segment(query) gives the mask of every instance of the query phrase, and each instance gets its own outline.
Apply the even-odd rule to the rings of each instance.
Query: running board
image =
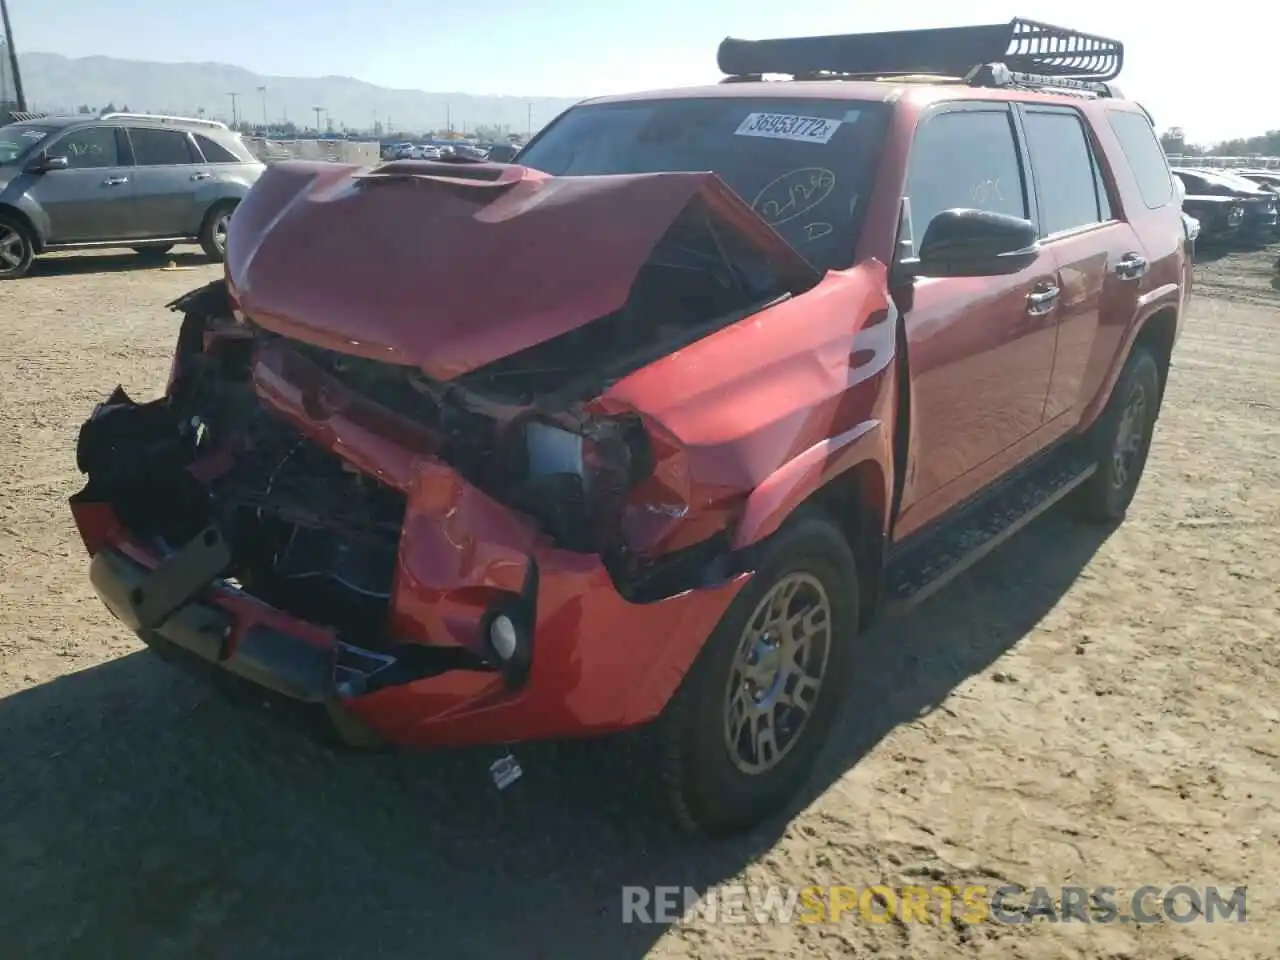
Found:
[[[917,541],[913,538],[895,555],[890,557],[886,574],[885,615],[892,616],[904,613],[934,594],[1063,499],[1092,476],[1098,467],[1073,451],[1060,450],[998,485],[964,508],[941,528]]]

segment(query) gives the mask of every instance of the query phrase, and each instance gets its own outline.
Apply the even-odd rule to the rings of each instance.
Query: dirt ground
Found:
[[[140,398],[160,390],[177,324],[162,303],[216,274],[192,255],[172,269],[143,268],[128,255],[73,256],[44,262],[32,278],[0,286],[0,958],[144,958],[779,957],[1246,958],[1280,957],[1280,603],[1280,299],[1272,252],[1205,258],[1147,474],[1127,523],[1112,533],[1088,531],[1052,513],[908,618],[873,635],[876,651],[850,692],[850,710],[800,812],[738,841],[702,846],[678,839],[635,800],[608,747],[552,744],[518,751],[526,777],[500,796],[484,776],[491,753],[355,758],[333,755],[256,711],[239,710],[147,653],[95,601],[64,499],[79,486],[72,451],[79,422],[119,382]],[[1107,884],[1129,893],[1142,884],[1249,885],[1246,924],[870,924],[853,913],[834,924],[621,924],[622,885],[714,887],[723,884]]]

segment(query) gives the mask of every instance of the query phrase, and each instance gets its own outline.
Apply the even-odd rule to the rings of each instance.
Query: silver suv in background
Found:
[[[142,255],[161,256],[177,243],[198,242],[211,259],[222,260],[229,216],[265,168],[236,133],[220,122],[201,119],[115,113],[94,117],[40,118],[0,126],[0,280],[24,276],[38,254],[60,250],[129,246]]]

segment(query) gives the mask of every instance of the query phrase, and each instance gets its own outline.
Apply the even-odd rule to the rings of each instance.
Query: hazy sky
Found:
[[[368,5],[328,0],[226,0],[191,6],[166,0],[9,0],[17,48],[76,56],[102,54],[137,60],[224,62],[265,74],[304,76],[343,74],[391,87],[490,94],[577,96],[716,81],[715,50],[724,35],[753,38],[1002,22],[1017,14],[1118,38],[1126,45],[1126,65],[1119,82],[1127,95],[1146,104],[1160,128],[1181,124],[1192,141],[1207,142],[1280,128],[1280,101],[1274,81],[1276,31],[1260,27],[1272,3],[1243,0],[1224,15],[1147,0],[1075,0],[1071,3],[1022,0],[1013,6],[987,0],[868,3],[814,0],[606,0],[598,6],[575,0],[483,0],[473,3],[438,0],[376,0]]]

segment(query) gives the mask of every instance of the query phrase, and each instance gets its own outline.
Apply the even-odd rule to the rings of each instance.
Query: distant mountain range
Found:
[[[232,93],[236,93],[238,119],[255,124],[263,123],[264,112],[271,123],[286,119],[302,127],[316,126],[315,107],[322,107],[321,126],[331,122],[334,128],[371,129],[376,121],[394,131],[418,132],[433,129],[474,130],[478,125],[518,133],[542,127],[579,98],[486,96],[463,93],[388,89],[345,76],[301,77],[263,76],[233,65],[214,63],[160,63],[126,60],[103,56],[72,58],[50,53],[26,53],[18,57],[29,108],[50,112],[73,112],[83,105],[96,111],[109,104],[137,111],[194,115],[202,108],[209,117],[232,120]],[[0,83],[0,100],[5,90],[12,95],[12,82]]]

